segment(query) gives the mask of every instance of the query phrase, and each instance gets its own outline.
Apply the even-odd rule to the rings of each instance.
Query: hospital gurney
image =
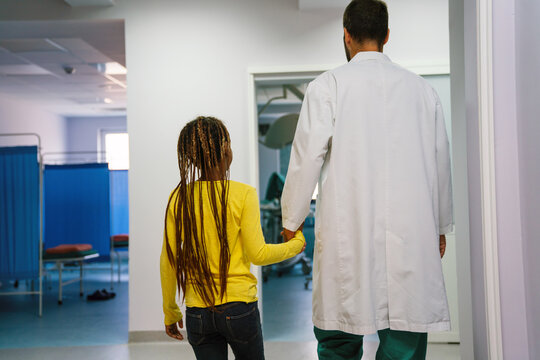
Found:
[[[61,251],[50,253],[45,252],[43,255],[43,262],[54,262],[56,270],[58,270],[59,281],[58,304],[62,306],[62,296],[63,286],[64,286],[80,281],[80,296],[84,295],[83,289],[84,261],[100,256],[98,252],[90,248],[84,247],[88,250],[79,250],[82,248],[77,248],[72,245],[61,245],[55,248],[63,247]],[[66,281],[62,281],[62,274],[63,268],[65,263],[77,263],[79,267],[79,277],[77,278]],[[48,277],[48,273],[44,272],[46,277]]]

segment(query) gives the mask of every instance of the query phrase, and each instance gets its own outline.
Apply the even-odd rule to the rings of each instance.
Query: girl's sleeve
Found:
[[[182,319],[182,314],[176,301],[177,286],[176,277],[176,270],[171,264],[168,257],[166,246],[167,239],[164,233],[164,237],[160,261],[160,268],[161,284],[163,300],[163,308],[165,325],[170,325],[179,321]],[[166,222],[167,232],[170,240],[169,243],[173,254],[176,254],[176,236],[173,206],[174,201],[171,201],[171,205],[167,211],[167,217]]]
[[[242,212],[240,227],[241,237],[245,252],[249,261],[256,265],[266,265],[282,261],[297,255],[301,250],[304,245],[305,241],[304,237],[301,231],[297,231],[294,237],[288,242],[277,244],[266,244],[262,231],[260,220],[259,200],[255,189],[251,188],[246,195]]]

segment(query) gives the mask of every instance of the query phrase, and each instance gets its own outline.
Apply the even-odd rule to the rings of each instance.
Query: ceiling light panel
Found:
[[[20,64],[18,65],[0,65],[0,75],[9,76],[13,76],[28,75],[26,76],[35,75],[47,75],[51,73],[39,66],[32,64]]]
[[[105,97],[86,97],[84,98],[69,98],[68,100],[72,101],[78,104],[110,104],[114,102],[111,98]]]
[[[113,60],[102,53],[90,45],[85,41],[79,38],[54,38],[51,40],[69,50],[70,53],[79,58],[83,60],[87,63],[103,63],[112,62]]]
[[[69,53],[65,52],[24,52],[17,54],[21,57],[33,63],[40,64],[52,63],[69,64],[80,64],[85,62],[77,57],[76,57]]]
[[[36,52],[59,52],[66,51],[62,47],[50,40],[45,38],[39,39],[0,39],[0,47],[4,48],[13,53]]]

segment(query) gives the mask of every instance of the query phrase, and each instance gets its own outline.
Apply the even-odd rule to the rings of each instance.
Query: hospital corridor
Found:
[[[537,114],[540,53],[540,3],[535,0],[153,0],[0,0],[0,360],[84,359],[335,360],[339,351],[351,351],[355,360],[378,360],[393,357],[383,353],[392,348],[400,360],[540,360],[540,267],[539,263],[540,203],[540,125]]]

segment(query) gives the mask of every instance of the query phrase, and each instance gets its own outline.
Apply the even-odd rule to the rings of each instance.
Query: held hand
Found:
[[[306,247],[306,243],[304,240],[304,244],[301,250],[298,254],[300,254],[304,252]]]
[[[181,328],[183,328],[183,320],[181,319],[178,323],[174,323],[170,325],[165,325],[165,330],[168,336],[175,339],[179,340],[183,340],[183,336],[180,332],[177,326],[177,325]]]
[[[445,235],[440,235],[439,243],[439,247],[441,259],[442,259],[445,253],[446,247],[446,239]]]
[[[282,232],[280,233],[283,237],[284,238],[284,242],[287,242],[293,238],[296,232],[296,231],[292,231],[284,228]],[[303,222],[297,231],[303,231],[304,222]]]
[[[283,237],[284,238],[284,242],[288,242],[289,241],[294,237],[295,233],[295,232],[284,228],[282,232],[280,233]]]

